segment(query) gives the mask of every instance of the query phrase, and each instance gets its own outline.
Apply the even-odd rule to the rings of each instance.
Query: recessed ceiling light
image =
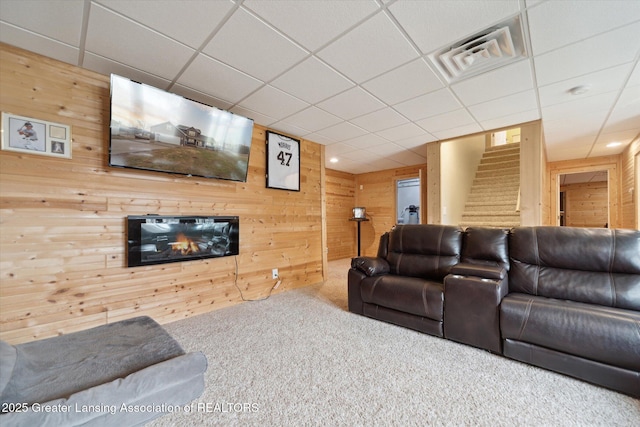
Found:
[[[573,95],[581,95],[586,93],[591,89],[591,85],[579,85],[568,90],[569,93]]]
[[[605,146],[608,148],[616,147],[622,145],[622,143],[620,142],[613,142],[609,143]]]
[[[330,159],[330,162],[332,163],[336,163],[340,160],[338,158],[334,157]]]

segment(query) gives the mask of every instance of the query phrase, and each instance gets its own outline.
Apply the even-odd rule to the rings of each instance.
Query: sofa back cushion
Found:
[[[622,308],[640,310],[640,231],[615,229],[595,229],[564,227],[517,227],[511,230],[509,241],[509,251],[511,263],[509,274],[509,291]]]
[[[508,272],[509,268],[508,239],[508,230],[499,228],[481,227],[469,227],[464,232],[461,258],[461,262],[466,263],[504,267]]]
[[[427,224],[406,224],[397,226],[389,232],[389,240],[387,257],[390,267],[391,274],[414,277],[418,277],[438,281],[442,281],[452,267],[460,261],[462,237],[461,229],[455,226]]]

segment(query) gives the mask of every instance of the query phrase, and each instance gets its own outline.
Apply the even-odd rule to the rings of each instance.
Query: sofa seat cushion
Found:
[[[500,311],[500,326],[503,340],[510,339],[525,342],[577,356],[631,370],[640,371],[640,313],[634,311],[517,293],[511,293],[502,300]]]
[[[443,284],[420,278],[391,275],[368,277],[361,282],[361,295],[363,302],[377,305],[439,321],[443,319],[443,303],[444,299]]]
[[[0,403],[40,403],[56,399],[68,397],[74,393],[122,378],[147,367],[186,354],[180,345],[157,323],[151,318],[144,316],[100,326],[90,329],[36,341],[16,345],[16,360],[14,369],[6,387],[0,397]]]

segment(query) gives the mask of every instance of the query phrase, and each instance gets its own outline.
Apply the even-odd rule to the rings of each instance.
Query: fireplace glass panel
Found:
[[[139,216],[128,218],[128,267],[144,265],[165,263],[234,255],[239,254],[239,217],[181,217]]]

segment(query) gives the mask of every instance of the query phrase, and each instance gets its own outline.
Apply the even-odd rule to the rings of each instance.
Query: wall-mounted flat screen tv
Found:
[[[119,167],[245,182],[247,178],[254,120],[210,106],[116,75],[111,74],[111,101],[109,166]]]
[[[239,254],[239,216],[164,216],[148,215],[146,216],[127,216],[127,267],[133,267],[147,265],[186,261],[218,257],[230,256]]]

